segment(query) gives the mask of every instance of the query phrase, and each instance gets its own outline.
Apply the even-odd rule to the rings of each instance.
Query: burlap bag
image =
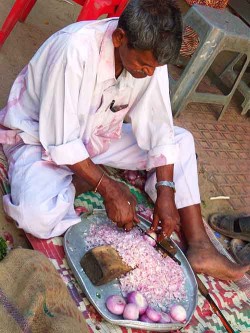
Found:
[[[82,333],[89,332],[87,325],[82,315],[71,298],[65,285],[60,276],[49,259],[42,254],[36,251],[24,249],[15,249],[8,254],[0,263],[0,333],[51,333],[49,332],[58,333]]]

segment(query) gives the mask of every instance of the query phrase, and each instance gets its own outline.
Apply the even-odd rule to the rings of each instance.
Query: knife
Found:
[[[174,256],[177,252],[177,250],[174,243],[171,239],[170,237],[166,237],[160,242],[162,246],[163,246],[165,250],[171,252]],[[147,219],[141,215],[139,214],[141,213],[137,212],[140,221],[145,223],[147,227],[150,227],[152,224],[152,222],[151,222]]]
[[[229,323],[226,319],[221,311],[218,307],[209,293],[209,292],[207,288],[198,276],[196,273],[195,275],[200,293],[206,298],[209,303],[211,307],[215,313],[220,319],[223,325],[227,331],[229,333],[235,333],[235,332]]]
[[[143,234],[152,239],[156,242],[156,246],[161,249],[173,260],[180,265],[181,265],[181,263],[169,249],[167,249],[167,247],[163,245],[159,242],[154,239],[156,238],[154,238],[143,229],[140,225],[136,224],[135,227],[137,227]]]
[[[151,236],[147,233],[145,229],[138,224],[134,224],[134,226],[138,228],[141,232],[151,238],[155,241],[157,246],[160,248],[170,257],[176,262],[180,265],[181,265],[181,263],[175,256],[175,255],[177,252],[177,250],[174,244],[170,238],[165,238],[162,242],[158,242]],[[86,212],[81,215],[85,217],[86,217],[92,214],[105,213],[106,213],[106,210],[104,209],[93,209],[92,211]],[[149,227],[151,224],[152,223],[137,212],[138,215],[141,222],[143,222]]]
[[[177,252],[177,250],[172,240],[168,237],[166,237],[163,241],[159,242],[154,239],[156,238],[154,238],[147,233],[145,229],[140,226],[140,224],[135,224],[135,228],[136,227],[144,234],[153,239],[156,243],[157,247],[161,249],[173,260],[180,265],[181,265],[181,261],[178,260],[175,256],[175,255]],[[148,228],[152,223],[149,220],[144,217],[138,212],[137,213],[140,221],[145,223]]]

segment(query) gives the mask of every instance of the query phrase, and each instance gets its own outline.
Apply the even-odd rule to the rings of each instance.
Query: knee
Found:
[[[18,228],[22,229],[26,232],[29,233],[38,238],[46,239],[51,237],[52,230],[55,226],[55,221],[60,221],[60,215],[54,211],[52,215],[40,204],[35,204],[31,202],[21,201],[17,204],[13,203],[11,199],[10,195],[5,195],[3,201],[4,209],[7,214],[15,221]]]
[[[179,142],[180,149],[185,151],[186,153],[189,152],[193,154],[194,152],[195,154],[195,147],[194,138],[190,131],[184,130],[181,136],[181,140]]]
[[[6,195],[4,199],[4,208],[7,214],[17,222],[18,227],[31,234],[36,237],[45,239],[60,235],[67,230],[68,226],[67,221],[71,220],[75,221],[76,217],[73,206],[75,194],[74,186],[71,183],[69,187],[64,188],[55,195],[45,191],[41,191],[41,194],[33,192],[29,189],[23,190],[18,192],[12,188],[11,195]],[[61,228],[62,223],[60,223],[65,220]]]
[[[23,204],[21,213],[19,213],[19,217],[20,218],[16,219],[18,227],[38,238],[45,239],[50,238],[53,228],[53,224],[51,220],[51,218],[48,213],[47,213],[38,206],[35,206],[28,204],[25,205]]]

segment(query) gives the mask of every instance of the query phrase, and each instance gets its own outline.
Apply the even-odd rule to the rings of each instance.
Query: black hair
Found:
[[[142,50],[150,50],[159,64],[162,65],[169,63],[174,63],[177,59],[181,47],[182,39],[182,22],[181,13],[176,3],[172,0],[130,0],[120,17],[118,23],[118,28],[122,28],[125,32],[128,39],[128,46],[135,49]]]

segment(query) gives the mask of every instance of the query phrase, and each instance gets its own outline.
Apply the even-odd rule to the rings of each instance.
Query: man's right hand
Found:
[[[80,162],[73,165],[68,166],[77,176],[85,180],[94,190],[95,187],[97,191],[101,194],[104,199],[104,203],[108,216],[112,221],[116,223],[118,227],[122,227],[128,231],[132,229],[135,223],[139,222],[136,212],[136,199],[130,192],[127,186],[120,182],[116,181],[112,179],[106,175],[104,175],[102,170],[96,165],[92,162],[90,158],[88,158],[85,160]]]
[[[104,203],[106,210],[108,216],[110,220],[117,224],[118,227],[121,227],[128,231],[132,229],[135,223],[139,223],[138,217],[136,213],[136,198],[131,193],[126,185],[120,182],[109,179],[109,190],[103,195],[104,199]]]

